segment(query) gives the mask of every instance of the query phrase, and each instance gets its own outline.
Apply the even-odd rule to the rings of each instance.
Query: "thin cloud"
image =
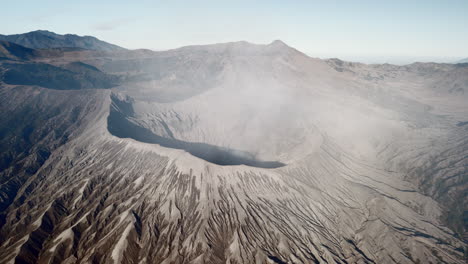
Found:
[[[120,19],[108,21],[105,21],[101,22],[91,25],[91,28],[95,30],[102,31],[111,31],[116,29],[124,25],[129,23],[132,20],[128,18],[124,19]]]

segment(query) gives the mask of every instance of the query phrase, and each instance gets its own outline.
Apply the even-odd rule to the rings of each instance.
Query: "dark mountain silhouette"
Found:
[[[44,30],[38,30],[26,33],[10,35],[0,35],[0,40],[12,42],[28,48],[38,49],[61,48],[65,47],[72,48],[80,48],[92,50],[107,51],[114,51],[125,50],[125,49],[116,45],[105,42],[91,36],[80,36],[73,34],[68,34],[62,35],[52,32]]]

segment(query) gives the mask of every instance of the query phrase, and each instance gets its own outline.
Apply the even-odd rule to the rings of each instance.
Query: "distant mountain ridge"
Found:
[[[91,36],[80,36],[73,34],[60,35],[46,30],[39,30],[26,33],[10,35],[0,35],[0,40],[11,42],[23,46],[27,48],[38,49],[61,48],[80,48],[92,50],[105,51],[114,51],[125,50],[125,49],[116,45],[105,42]]]
[[[468,63],[468,58],[463,58],[465,59],[462,59],[456,62],[457,63]]]

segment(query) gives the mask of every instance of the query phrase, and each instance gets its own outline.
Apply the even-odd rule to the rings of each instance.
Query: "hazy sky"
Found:
[[[147,48],[159,50],[195,44],[204,44],[244,40],[256,43],[268,43],[276,39],[280,39],[292,46],[312,56],[323,57],[338,57],[347,59],[384,61],[390,57],[394,60],[412,58],[441,60],[468,57],[468,0],[459,0],[419,1],[415,0],[333,1],[274,1],[251,0],[183,1],[172,0],[154,1],[83,0],[79,1],[37,0],[2,1],[2,23],[0,23],[0,34],[22,33],[38,29],[46,29],[60,34],[73,33],[80,35],[92,35],[109,42],[128,48]]]

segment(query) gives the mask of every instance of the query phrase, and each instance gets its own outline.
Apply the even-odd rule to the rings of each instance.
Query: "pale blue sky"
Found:
[[[468,57],[468,0],[459,0],[419,1],[415,0],[369,1],[288,1],[264,0],[238,1],[217,0],[181,1],[174,0],[152,1],[84,0],[78,1],[38,0],[16,0],[2,2],[2,23],[0,23],[0,34],[22,33],[38,29],[47,29],[61,34],[70,33],[81,35],[92,35],[109,42],[128,48],[147,48],[159,50],[195,44],[205,44],[244,40],[255,43],[268,43],[276,39],[280,39],[292,46],[312,56],[325,57],[337,57],[360,60],[376,60],[388,58],[435,58],[434,60]]]

